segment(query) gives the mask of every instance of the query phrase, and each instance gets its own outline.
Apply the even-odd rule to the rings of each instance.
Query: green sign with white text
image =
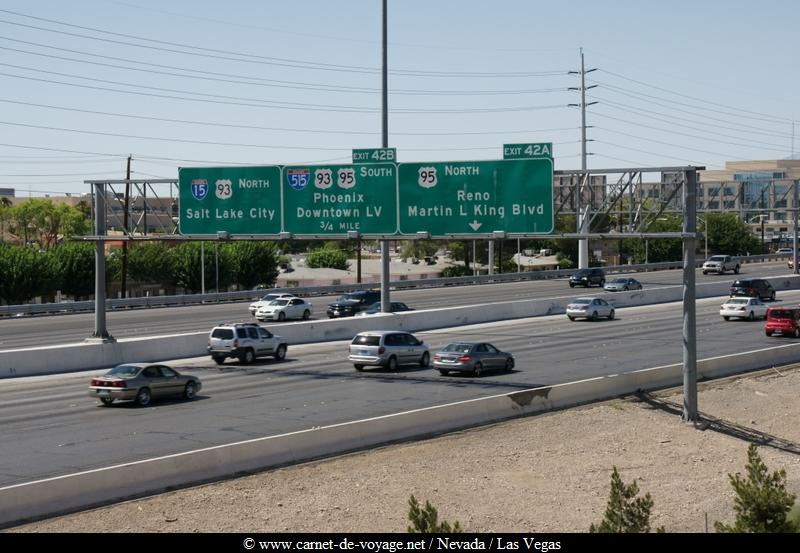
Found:
[[[397,162],[396,148],[377,148],[373,149],[352,149],[353,164],[366,163]]]
[[[249,167],[179,168],[179,231],[185,235],[213,235],[220,231],[241,235],[278,235],[281,229],[280,167],[275,166]]]
[[[444,236],[458,234],[490,234],[496,230],[508,233],[545,234],[553,232],[553,160],[548,158],[494,161],[476,161],[405,163],[398,164],[399,172],[400,234],[413,236],[419,232],[428,232],[432,236]]]
[[[552,158],[552,143],[524,143],[522,144],[505,144],[503,147],[503,159],[509,159]]]
[[[356,231],[363,234],[391,235],[397,232],[397,166],[393,163],[373,163],[361,165],[289,166],[283,168],[284,231],[299,235],[320,235],[345,234],[349,231]]]

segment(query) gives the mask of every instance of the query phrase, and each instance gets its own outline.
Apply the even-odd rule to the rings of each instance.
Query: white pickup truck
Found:
[[[702,264],[702,273],[705,275],[711,272],[722,274],[729,270],[738,275],[740,268],[740,263],[738,257],[727,255],[714,255]]]

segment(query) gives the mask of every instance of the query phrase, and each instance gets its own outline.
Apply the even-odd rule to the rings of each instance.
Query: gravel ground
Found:
[[[729,522],[733,519],[733,494],[727,474],[744,471],[748,443],[771,443],[758,449],[770,470],[786,469],[789,490],[800,496],[800,367],[793,366],[700,385],[699,406],[708,427],[700,430],[680,421],[681,390],[664,392],[655,397],[618,400],[474,429],[420,442],[402,444],[271,471],[216,484],[210,484],[12,528],[12,532],[284,532],[405,532],[409,494],[437,506],[441,519],[460,522],[467,532],[583,532],[603,517],[612,467],[617,466],[625,483],[636,478],[642,491],[651,493],[654,502],[651,523],[673,532],[701,532],[718,520]]]

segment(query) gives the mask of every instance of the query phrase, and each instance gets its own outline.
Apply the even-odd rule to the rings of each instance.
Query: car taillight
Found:
[[[126,382],[124,381],[117,381],[110,384],[114,387],[122,388],[126,388],[127,386]]]
[[[434,361],[439,361],[441,360],[441,356],[439,354],[435,354],[434,357]]]
[[[378,353],[379,355],[385,353],[385,348],[384,346],[380,346],[378,350]]]
[[[465,362],[467,362],[471,360],[471,357],[468,355],[462,355],[458,357],[458,361]]]
[[[238,339],[235,339],[233,343],[233,347],[236,348],[240,347],[239,346],[239,342]]]
[[[740,307],[737,309],[740,311],[745,311],[746,309],[746,307],[744,306]]]
[[[750,290],[749,288],[749,293],[752,294],[756,294],[757,292],[757,290],[753,288],[751,288]]]
[[[93,379],[92,378],[90,386],[101,386],[102,384],[100,381]]]

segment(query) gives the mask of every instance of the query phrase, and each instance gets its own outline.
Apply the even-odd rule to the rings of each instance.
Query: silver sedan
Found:
[[[515,362],[512,354],[501,351],[491,344],[482,342],[459,342],[450,344],[434,355],[433,365],[444,377],[452,371],[457,372],[469,372],[476,376],[480,376],[484,370],[501,370],[510,371],[514,368]]]
[[[193,399],[202,386],[200,381],[196,376],[183,375],[168,366],[157,364],[131,363],[117,366],[107,371],[103,376],[91,379],[89,390],[89,395],[100,400],[103,405],[109,406],[116,400],[134,400],[141,406],[148,406],[153,398],[171,396],[181,396],[187,399]]]
[[[571,321],[577,318],[583,318],[590,319],[594,321],[601,317],[606,317],[610,320],[613,320],[615,316],[615,310],[613,306],[601,298],[583,297],[579,297],[568,304],[566,308],[566,314]]]
[[[618,277],[606,283],[604,287],[605,291],[618,291],[641,290],[643,285],[636,279],[628,277]]]

